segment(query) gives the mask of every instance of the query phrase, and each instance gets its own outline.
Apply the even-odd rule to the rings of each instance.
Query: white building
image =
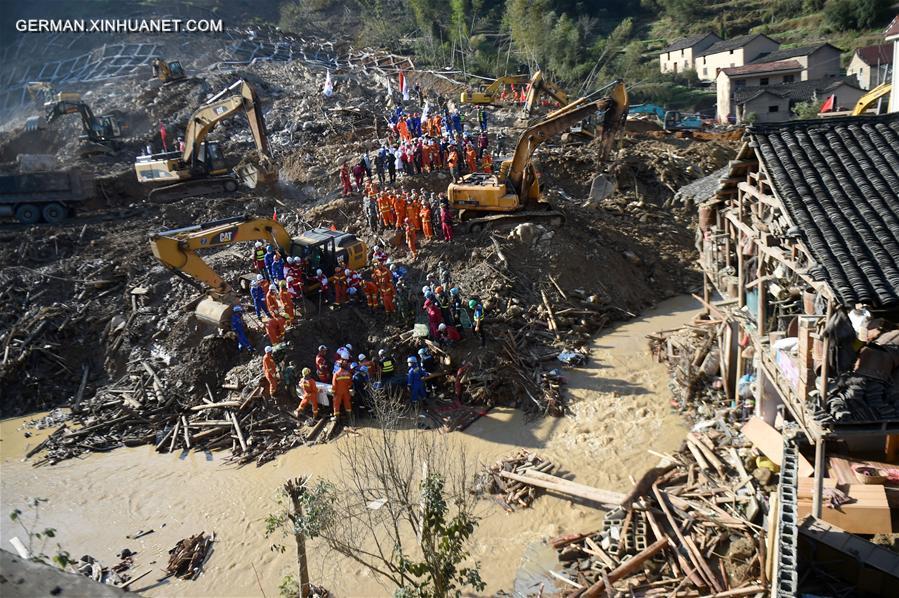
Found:
[[[719,41],[697,54],[694,62],[696,71],[700,79],[713,82],[717,77],[720,70],[726,68],[742,67],[764,54],[771,53],[778,49],[780,44],[776,41],[763,34],[749,34],[735,37],[727,40]]]
[[[863,47],[856,50],[847,68],[847,74],[855,76],[863,89],[870,90],[882,83],[889,82],[892,75],[893,61],[893,44],[885,43],[879,45]]]
[[[676,40],[660,52],[660,72],[665,73],[677,73],[693,69],[695,56],[715,43],[721,41],[720,37],[713,33],[705,33]]]
[[[889,112],[899,112],[899,82],[899,15],[897,15],[890,24],[885,33],[885,38],[887,42],[892,42],[893,46],[893,63],[896,68],[893,68],[891,80],[892,92],[890,95],[889,108]]]

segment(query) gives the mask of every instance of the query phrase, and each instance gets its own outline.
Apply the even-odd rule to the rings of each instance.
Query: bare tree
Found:
[[[468,544],[478,522],[473,512],[475,500],[468,488],[469,478],[465,451],[445,435],[408,426],[402,396],[399,392],[381,392],[372,394],[371,407],[378,425],[359,434],[339,441],[339,467],[334,479],[308,483],[294,510],[302,514],[291,522],[292,532],[322,540],[327,548],[362,565],[396,587],[396,595],[420,597],[461,595],[462,588],[484,589],[477,563],[470,563]]]

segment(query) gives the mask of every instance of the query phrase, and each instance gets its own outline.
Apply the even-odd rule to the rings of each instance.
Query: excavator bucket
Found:
[[[230,321],[232,313],[232,306],[208,297],[199,302],[195,310],[195,314],[198,320],[206,324],[216,327],[227,329],[230,325]]]
[[[250,189],[254,189],[261,185],[270,185],[276,182],[278,177],[276,169],[266,164],[258,164],[247,163],[239,166],[234,170],[236,175],[244,186]]]
[[[25,123],[25,131],[35,131],[46,128],[46,120],[41,116],[31,116],[33,117],[28,117]]]

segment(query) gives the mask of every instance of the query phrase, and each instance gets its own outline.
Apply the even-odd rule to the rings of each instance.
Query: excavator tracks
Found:
[[[533,210],[501,214],[495,214],[488,216],[467,219],[462,221],[462,232],[475,233],[496,228],[500,226],[515,225],[522,223],[545,224],[556,228],[565,224],[565,216],[560,212],[553,210]]]
[[[231,193],[236,192],[239,186],[239,180],[233,175],[191,180],[152,189],[148,194],[148,200],[154,203],[170,203],[187,197],[213,195],[220,193]]]

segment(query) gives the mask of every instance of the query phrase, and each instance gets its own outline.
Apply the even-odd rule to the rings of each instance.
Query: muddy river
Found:
[[[271,540],[264,538],[265,517],[277,510],[276,494],[285,479],[301,475],[328,476],[336,465],[336,443],[294,450],[259,468],[251,466],[240,469],[222,463],[220,455],[213,453],[156,454],[151,447],[129,448],[67,461],[52,467],[34,468],[22,457],[42,436],[23,437],[22,420],[5,420],[0,428],[0,499],[3,508],[0,538],[4,549],[11,550],[9,538],[22,532],[7,515],[31,496],[49,499],[41,511],[41,526],[57,527],[59,542],[76,558],[88,553],[109,566],[117,562],[115,555],[125,547],[137,553],[133,574],[155,569],[130,589],[151,596],[277,596],[280,579],[296,567],[291,545],[285,555],[270,551]],[[658,462],[646,449],[669,453],[679,445],[686,428],[670,410],[665,369],[651,359],[644,335],[685,323],[698,312],[698,303],[686,296],[666,301],[642,317],[609,330],[596,338],[587,367],[566,373],[574,400],[573,417],[543,419],[527,423],[519,411],[496,408],[453,439],[464,444],[470,460],[490,463],[522,446],[540,452],[566,471],[573,472],[578,482],[627,493],[633,478]],[[551,553],[542,544],[545,539],[563,533],[593,530],[601,524],[603,512],[584,504],[544,494],[531,509],[508,514],[492,501],[481,501],[473,551],[487,585],[486,596],[502,589],[519,593],[534,581],[530,574],[542,564],[551,564]],[[341,596],[385,596],[393,592],[356,564],[316,551],[314,542],[310,554],[311,578]],[[216,532],[215,548],[201,575],[193,582],[172,578],[159,583],[170,549],[178,540],[203,530]],[[144,529],[155,531],[135,541],[125,538]]]

